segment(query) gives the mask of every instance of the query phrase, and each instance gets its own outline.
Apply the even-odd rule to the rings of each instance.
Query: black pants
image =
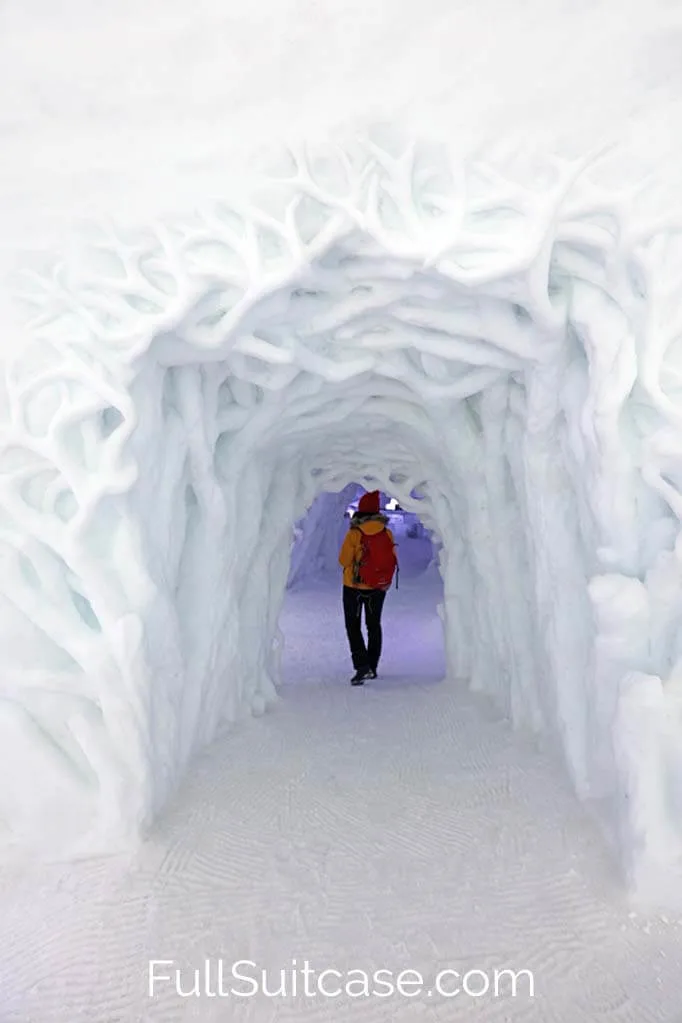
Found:
[[[381,616],[387,591],[377,589],[364,590],[343,586],[343,603],[345,624],[349,642],[353,666],[355,670],[369,668],[376,671],[378,667],[382,646]],[[365,613],[365,622],[368,634],[368,641],[366,646],[361,627],[361,618],[363,606]]]

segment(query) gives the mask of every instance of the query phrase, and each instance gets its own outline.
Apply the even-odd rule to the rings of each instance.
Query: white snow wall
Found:
[[[351,483],[336,493],[323,492],[319,494],[302,520],[298,523],[300,534],[292,545],[290,566],[287,584],[288,588],[320,574],[339,571],[338,560],[339,549],[348,526],[344,513],[360,489],[356,484]]]
[[[51,272],[28,268],[14,292],[29,311],[30,341],[5,369],[0,414],[0,814],[7,849],[69,854],[113,849],[131,842],[161,808],[195,754],[225,727],[275,700],[281,642],[276,623],[288,574],[292,524],[319,494],[358,480],[391,492],[442,540],[443,616],[450,681],[488,694],[516,726],[529,728],[561,747],[575,790],[609,822],[630,886],[640,897],[671,902],[681,896],[682,722],[680,712],[682,406],[680,392],[682,221],[651,183],[646,192],[600,184],[600,161],[500,156],[461,162],[445,144],[380,144],[368,139],[285,154],[246,196],[131,234],[97,226],[77,236]]]

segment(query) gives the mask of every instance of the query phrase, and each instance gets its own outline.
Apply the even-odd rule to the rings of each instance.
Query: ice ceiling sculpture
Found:
[[[488,694],[512,721],[561,747],[578,797],[600,809],[633,890],[673,896],[682,849],[682,720],[679,700],[682,648],[682,388],[682,211],[657,210],[655,187],[617,191],[597,183],[593,160],[458,160],[444,144],[381,145],[369,138],[287,153],[254,183],[252,196],[131,234],[99,227],[81,235],[51,274],[28,269],[17,297],[31,308],[30,342],[5,369],[0,441],[0,768],[3,778],[0,815],[9,847],[91,852],[123,846],[153,820],[196,753],[232,722],[276,700],[281,642],[277,622],[289,567],[291,528],[317,495],[362,480],[393,494],[440,537],[449,681]]]

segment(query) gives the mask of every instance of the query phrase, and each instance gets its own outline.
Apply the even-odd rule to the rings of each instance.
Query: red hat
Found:
[[[366,493],[360,498],[358,506],[358,512],[364,514],[378,514],[380,511],[380,492],[376,490],[371,492]]]

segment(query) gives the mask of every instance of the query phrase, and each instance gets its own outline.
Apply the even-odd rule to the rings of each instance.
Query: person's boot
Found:
[[[377,669],[375,668],[370,668],[368,678],[372,679],[376,679],[377,677]]]
[[[362,685],[366,679],[372,677],[371,669],[365,667],[363,668],[357,669],[354,675],[351,679],[351,685]]]

